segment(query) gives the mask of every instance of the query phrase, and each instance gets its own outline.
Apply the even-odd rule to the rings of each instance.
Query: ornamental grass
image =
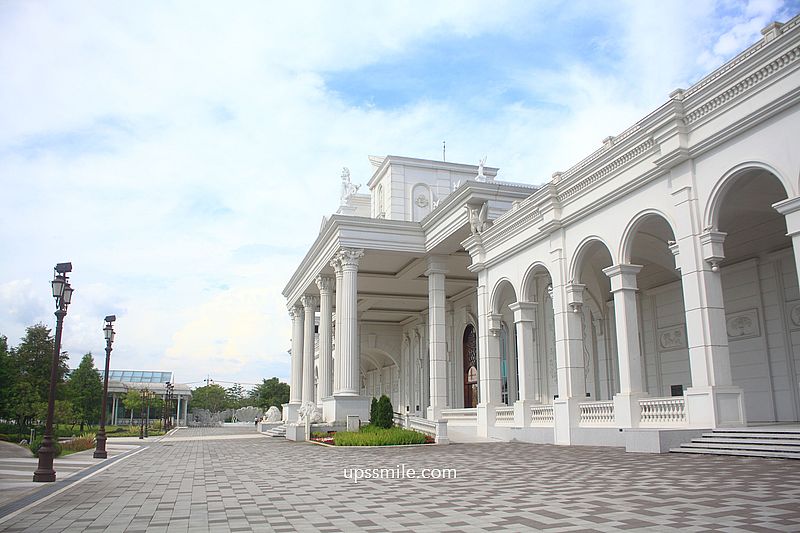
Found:
[[[426,435],[412,430],[396,427],[386,429],[378,428],[369,424],[363,428],[358,432],[338,432],[333,436],[335,446],[380,446],[422,444],[427,442]]]

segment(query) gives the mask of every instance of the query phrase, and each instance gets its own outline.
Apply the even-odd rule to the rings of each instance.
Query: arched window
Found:
[[[504,322],[501,324],[499,340],[500,346],[501,394],[501,402],[506,405],[509,405],[509,395],[508,364],[509,366],[508,348],[509,336],[507,327]]]
[[[464,408],[476,408],[478,401],[478,380],[477,357],[477,347],[475,330],[472,325],[467,325],[464,332],[463,339],[463,357],[464,379]]]

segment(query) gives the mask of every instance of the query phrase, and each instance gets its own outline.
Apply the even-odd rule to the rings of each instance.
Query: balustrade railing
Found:
[[[514,406],[502,406],[496,408],[495,413],[495,424],[499,426],[510,426],[514,424]]]
[[[614,415],[614,406],[613,401],[597,401],[593,402],[583,402],[579,404],[580,418],[580,424],[585,425],[609,425],[613,424],[615,420]]]
[[[685,397],[680,396],[678,397],[654,398],[639,399],[639,403],[641,410],[641,418],[640,420],[642,425],[680,425],[686,423]]]
[[[531,426],[552,426],[554,423],[554,411],[552,405],[534,405],[530,407],[531,415]]]
[[[461,408],[459,409],[448,409],[442,410],[442,418],[448,421],[448,423],[456,425],[473,425],[477,424],[477,408]]]

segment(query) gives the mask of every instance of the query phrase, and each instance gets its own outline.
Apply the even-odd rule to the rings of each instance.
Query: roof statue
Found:
[[[349,168],[343,167],[341,176],[342,182],[340,204],[341,206],[347,205],[351,197],[356,194],[361,185],[354,185],[351,181]]]
[[[478,173],[476,177],[477,182],[478,181],[487,181],[487,178],[484,173],[484,167],[487,157],[488,156],[484,156],[483,158],[479,160],[478,169]]]

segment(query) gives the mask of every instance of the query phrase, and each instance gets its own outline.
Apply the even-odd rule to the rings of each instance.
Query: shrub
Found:
[[[338,446],[382,446],[393,445],[422,444],[426,443],[426,437],[424,434],[411,430],[395,427],[388,429],[377,428],[371,425],[367,425],[358,432],[337,432],[334,436],[334,444]]]
[[[43,436],[40,436],[35,438],[29,447],[34,456],[38,457],[39,450],[42,446]],[[61,455],[62,449],[61,445],[57,442],[54,442],[54,446],[55,452],[54,457]]]
[[[376,411],[374,419],[372,419],[372,423],[378,427],[386,429],[391,428],[393,424],[393,409],[390,398],[383,394],[377,402],[375,410]]]
[[[77,452],[95,448],[95,433],[88,433],[77,437],[75,437],[70,441],[64,444],[63,448],[70,451]]]
[[[374,423],[376,419],[377,415],[377,411],[378,399],[374,397],[373,397],[371,401],[370,412],[370,423]]]

